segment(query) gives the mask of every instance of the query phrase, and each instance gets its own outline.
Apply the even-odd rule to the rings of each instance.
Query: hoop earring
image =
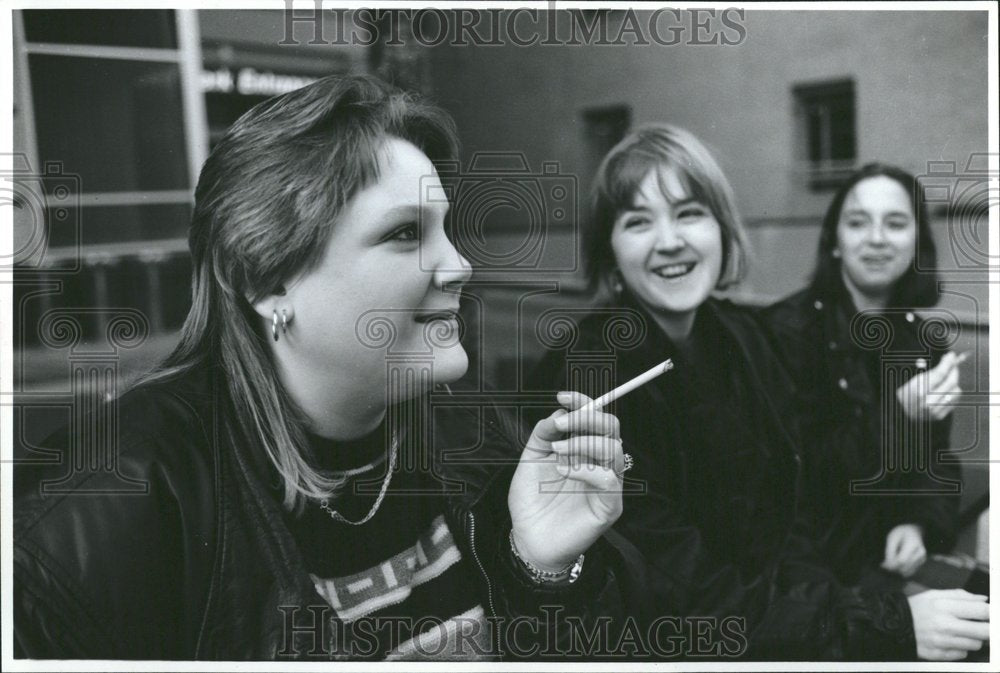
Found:
[[[836,259],[840,259],[841,258],[841,254],[838,248],[833,248],[831,251],[831,256]]]
[[[287,315],[287,311],[283,308],[281,314],[282,312],[281,326],[283,334],[287,334],[287,326],[289,322]]]
[[[278,318],[277,309],[273,310],[272,323],[272,333],[274,342],[278,342],[279,338],[278,329]]]

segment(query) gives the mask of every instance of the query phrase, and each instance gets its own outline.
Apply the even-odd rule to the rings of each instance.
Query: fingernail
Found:
[[[572,399],[572,393],[563,391],[557,394],[557,401],[561,404],[568,404]]]
[[[568,428],[568,420],[566,415],[564,415],[559,417],[554,420],[554,424],[557,430],[561,432],[565,432]]]

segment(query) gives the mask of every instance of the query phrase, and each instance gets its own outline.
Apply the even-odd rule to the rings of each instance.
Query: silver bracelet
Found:
[[[585,555],[581,554],[574,562],[561,571],[555,572],[548,571],[538,568],[522,557],[518,551],[515,544],[512,529],[509,535],[511,552],[531,578],[537,583],[553,583],[566,581],[571,584],[578,579],[582,571]]]

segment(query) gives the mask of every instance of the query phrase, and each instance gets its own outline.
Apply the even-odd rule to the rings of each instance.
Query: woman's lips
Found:
[[[696,266],[696,262],[683,262],[659,266],[651,269],[651,273],[667,280],[674,280],[688,275]]]
[[[861,257],[861,261],[865,264],[871,266],[883,266],[891,262],[893,258],[891,255],[866,255]]]

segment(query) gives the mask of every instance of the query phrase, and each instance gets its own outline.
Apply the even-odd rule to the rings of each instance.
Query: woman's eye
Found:
[[[410,242],[419,241],[420,237],[420,231],[418,223],[407,223],[393,230],[384,240],[398,241],[403,242]]]
[[[678,219],[688,221],[700,219],[706,216],[706,210],[699,206],[690,206],[682,209],[678,214]]]
[[[851,218],[846,220],[845,224],[848,228],[853,229],[859,229],[865,226],[867,223],[864,219],[858,218]]]
[[[624,221],[622,225],[624,229],[628,229],[642,226],[648,223],[648,220],[644,218],[635,217],[633,218],[628,218]]]
[[[892,219],[887,222],[888,227],[894,230],[902,230],[906,229],[909,225],[909,221],[904,219]]]

